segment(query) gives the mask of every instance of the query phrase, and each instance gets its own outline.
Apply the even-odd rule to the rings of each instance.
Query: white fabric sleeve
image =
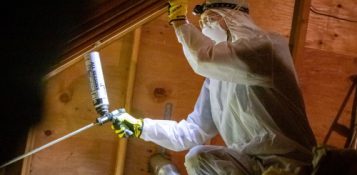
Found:
[[[269,38],[269,36],[261,32],[261,34],[257,34],[252,38],[242,38],[232,42],[222,42],[217,44],[209,38],[202,34],[201,31],[191,24],[185,24],[175,28],[176,34],[179,42],[182,44],[185,55],[192,68],[196,73],[205,77],[242,84],[266,86],[271,87],[272,65],[272,43]]]
[[[209,92],[208,88],[209,80],[206,80],[203,86],[200,94],[197,101],[193,112],[188,116],[187,120],[182,120],[178,122],[170,120],[156,120],[145,118],[143,124],[143,130],[140,138],[146,141],[150,141],[155,143],[165,148],[175,151],[181,151],[189,149],[194,146],[204,144],[208,140],[215,136],[218,132],[214,124],[211,114],[211,110],[209,98]]]

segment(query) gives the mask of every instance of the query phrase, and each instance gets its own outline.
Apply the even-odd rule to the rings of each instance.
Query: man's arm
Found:
[[[195,106],[194,111],[190,114],[186,120],[182,120],[178,122],[170,120],[155,120],[147,118],[143,119],[143,120],[135,118],[126,113],[119,116],[116,120],[113,128],[120,138],[125,135],[125,129],[129,129],[133,133],[131,136],[142,138],[144,140],[153,142],[161,146],[171,150],[178,151],[186,150],[194,146],[204,144],[208,140],[215,136],[218,132],[213,121],[211,113],[210,99],[208,85],[209,87],[209,80],[206,80],[203,86]]]
[[[222,42],[216,45],[211,39],[205,36],[194,26],[187,21],[187,0],[169,0],[169,22],[175,29],[179,42],[182,44],[185,55],[188,61],[195,72],[205,77],[226,81],[250,85],[255,85],[271,87],[272,85],[272,75],[273,57],[272,43],[267,35],[263,34],[258,34],[248,39],[240,39],[234,42]]]
[[[197,101],[193,112],[188,116],[187,120],[181,120],[180,122],[165,120],[160,120],[144,119],[144,125],[142,134],[140,138],[144,139],[146,141],[151,141],[161,146],[171,150],[178,151],[186,150],[194,146],[203,144],[207,141],[215,136],[218,132],[213,121],[211,114],[209,91],[208,87],[209,85],[209,80],[206,80],[203,86],[200,94]]]
[[[271,77],[273,62],[272,44],[268,35],[259,35],[252,37],[249,39],[240,39],[234,42],[223,42],[216,44],[212,40],[201,33],[201,31],[191,24],[180,22],[174,26],[179,41],[182,45],[186,57],[193,70],[197,73],[205,77],[226,81],[237,83],[241,83],[250,85],[271,86]]]

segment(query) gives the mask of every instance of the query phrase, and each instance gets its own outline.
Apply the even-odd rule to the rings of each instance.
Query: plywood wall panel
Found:
[[[319,143],[321,144],[338,111],[346,94],[352,83],[348,77],[357,73],[357,57],[353,57],[319,50],[306,48],[305,50],[303,62],[302,66],[302,70],[299,74],[302,89],[305,100],[307,112],[312,128]],[[350,101],[343,113],[340,123],[348,124],[351,114],[351,98]],[[332,137],[330,144],[332,145],[341,147],[344,143],[344,138],[337,135]]]
[[[34,129],[34,148],[38,147],[80,128],[94,121],[97,116],[91,99],[89,82],[83,59],[65,70],[47,80],[46,84],[45,107],[43,120]],[[43,174],[61,175],[65,174],[78,175],[85,174],[92,175],[97,174],[110,175],[114,173],[118,139],[111,128],[109,124],[101,126],[97,126],[56,144],[33,155],[28,174],[42,175]],[[105,80],[111,109],[120,107],[124,107],[127,82],[127,76],[132,44],[132,35],[128,35],[120,40],[114,41],[109,45],[104,48],[99,49],[102,65]]]
[[[284,1],[278,0],[249,0],[251,15],[256,24],[263,29],[267,31],[274,32],[278,33],[288,38],[290,34],[292,20],[294,5],[295,0],[288,0]]]
[[[357,1],[349,0],[351,1],[333,0],[313,0],[311,9],[315,10],[310,12],[310,17],[309,21],[307,37],[306,42],[306,47],[310,48],[319,49],[340,54],[355,56],[357,56],[357,43],[356,45],[357,37],[357,15],[356,11],[357,7]],[[354,21],[354,22],[338,19],[332,17],[327,16],[330,15],[341,18]],[[322,14],[317,14],[313,11],[315,11]],[[326,15],[320,15],[325,13]]]

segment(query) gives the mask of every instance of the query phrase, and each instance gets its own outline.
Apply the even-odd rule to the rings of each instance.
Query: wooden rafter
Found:
[[[131,2],[127,1],[124,5],[121,1],[110,5],[115,6],[108,10],[108,5],[103,5],[103,12],[78,25],[70,32],[73,36],[61,49],[61,54],[59,59],[61,62],[54,66],[52,71],[44,78],[46,79],[63,70],[70,65],[71,65],[78,61],[78,57],[81,57],[83,53],[87,52],[95,48],[101,47],[114,38],[118,38],[135,29],[166,11],[166,1],[161,0],[145,1],[140,0],[140,1]]]

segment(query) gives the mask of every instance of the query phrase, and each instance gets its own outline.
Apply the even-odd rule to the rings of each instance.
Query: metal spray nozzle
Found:
[[[104,125],[103,124],[108,122],[109,121],[114,122],[115,118],[126,112],[124,108],[120,108],[116,110],[115,110],[110,113],[105,113],[105,114],[101,116],[96,119],[96,123],[99,123],[100,125]]]

